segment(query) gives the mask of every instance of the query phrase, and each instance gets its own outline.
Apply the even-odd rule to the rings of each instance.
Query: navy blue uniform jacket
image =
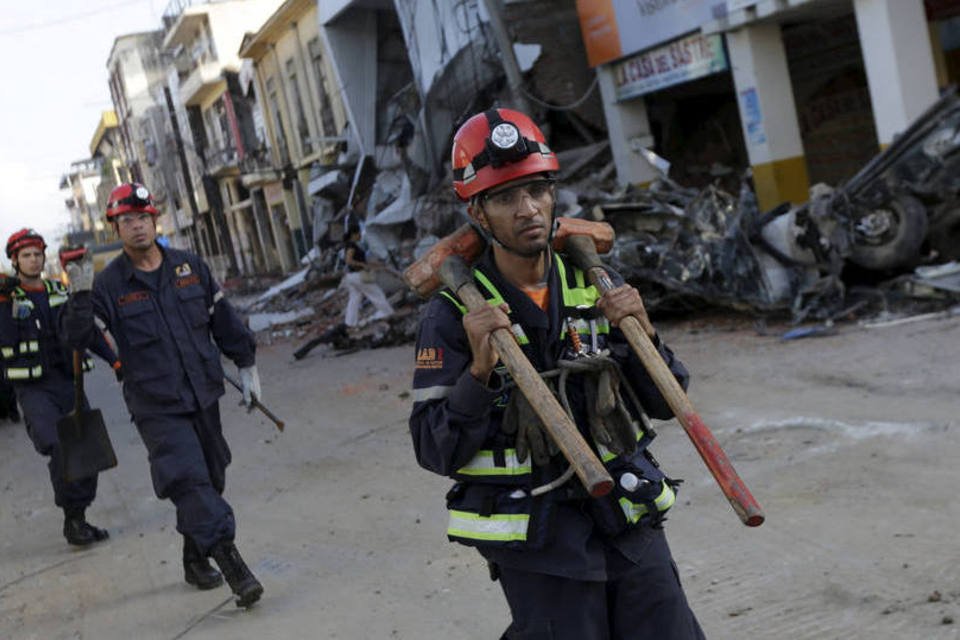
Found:
[[[423,311],[417,339],[417,366],[414,377],[414,403],[409,422],[416,456],[421,466],[441,475],[453,476],[457,469],[468,463],[498,429],[502,411],[495,410],[494,402],[503,391],[482,385],[468,372],[472,356],[462,321],[462,313],[446,298],[436,294]],[[554,523],[554,536],[544,548],[536,550],[479,549],[484,556],[504,566],[586,580],[606,579],[603,543],[590,518],[575,500],[559,504]],[[510,306],[513,321],[519,323],[530,340],[530,348],[526,350],[537,371],[553,369],[564,348],[561,339],[561,288],[555,260],[551,264],[548,280],[551,301],[545,314],[527,295],[501,277],[488,250],[478,264]],[[611,329],[607,344],[639,399],[648,417],[672,419],[673,413],[618,329]],[[620,536],[612,543],[628,557],[639,558],[648,545],[649,536],[640,529]],[[688,375],[683,365],[657,337],[655,343],[664,359],[682,386],[687,387]],[[577,420],[578,426],[589,442],[589,433],[584,421]],[[501,386],[495,373],[490,380],[491,387]],[[620,275],[610,272],[615,284],[623,284]]]
[[[210,406],[224,393],[220,350],[239,367],[253,366],[255,359],[255,340],[235,310],[225,299],[204,261],[197,255],[179,250],[160,247],[163,258],[158,274],[144,274],[135,269],[125,252],[118,256],[95,278],[92,293],[76,293],[68,302],[65,321],[68,340],[74,345],[86,345],[96,331],[93,315],[115,338],[124,369],[124,395],[132,415],[187,413]]]

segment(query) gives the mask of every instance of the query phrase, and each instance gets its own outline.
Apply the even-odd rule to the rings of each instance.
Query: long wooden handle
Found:
[[[491,338],[501,360],[517,385],[541,420],[550,436],[564,455],[590,495],[597,497],[605,495],[613,489],[613,481],[609,473],[585,441],[572,420],[563,409],[521,349],[511,331],[507,329],[498,329],[492,334]],[[440,269],[441,278],[471,310],[480,309],[489,304],[473,283],[472,275],[461,257],[454,255],[446,259]]]
[[[748,526],[760,526],[764,521],[765,517],[758,503],[737,473],[721,446],[695,410],[687,395],[670,370],[637,318],[630,316],[620,321],[619,326],[655,384],[672,410],[698,452],[742,522]],[[592,239],[587,236],[570,236],[566,243],[566,253],[580,268],[586,271],[591,282],[603,293],[613,288],[613,284],[597,256]]]

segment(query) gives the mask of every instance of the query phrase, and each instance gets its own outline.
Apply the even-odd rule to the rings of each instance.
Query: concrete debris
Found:
[[[664,173],[646,188],[616,186],[608,141],[596,142],[558,152],[563,170],[557,193],[556,215],[604,220],[614,227],[617,242],[605,260],[640,290],[650,313],[688,312],[712,305],[760,315],[789,315],[796,328],[781,335],[783,341],[836,334],[836,322],[876,318],[875,327],[905,317],[930,317],[960,302],[960,255],[944,260],[960,243],[960,183],[953,189],[945,173],[952,148],[960,149],[960,100],[952,91],[843,186],[813,185],[810,202],[796,208],[786,204],[761,213],[747,171],[741,176],[739,193],[729,193],[715,184],[702,188],[685,187],[668,178],[669,163],[644,150]],[[340,351],[413,341],[420,302],[407,289],[400,275],[403,269],[466,220],[466,209],[443,180],[437,188],[425,191],[423,177],[401,152],[375,164],[361,159],[320,172],[307,185],[316,198],[312,248],[304,268],[256,297],[248,307],[252,329],[271,332],[303,339],[302,355],[321,343]],[[342,238],[348,223],[360,225],[367,254],[385,265],[376,276],[398,314],[349,331],[341,323],[345,294],[337,288],[343,269]],[[729,185],[735,169],[717,167],[716,173]],[[928,238],[928,230],[937,230],[937,239]]]

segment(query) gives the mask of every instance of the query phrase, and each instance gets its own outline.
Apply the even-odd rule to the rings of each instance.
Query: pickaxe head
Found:
[[[477,230],[468,222],[438,242],[425,254],[406,269],[403,275],[406,282],[420,297],[427,298],[443,284],[439,274],[441,265],[450,255],[458,255],[468,264],[472,264],[479,256],[485,248],[485,240]],[[588,236],[593,240],[597,253],[608,253],[613,246],[614,232],[609,223],[592,221],[578,218],[556,217],[552,245],[555,251],[563,251],[568,237],[576,235]]]

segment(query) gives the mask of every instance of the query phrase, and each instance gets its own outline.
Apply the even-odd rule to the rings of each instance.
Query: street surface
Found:
[[[282,435],[263,416],[237,408],[239,394],[229,388],[222,405],[225,430],[234,454],[225,491],[237,514],[239,548],[266,588],[263,600],[249,612],[235,609],[227,587],[201,593],[183,583],[173,507],[153,496],[144,448],[123,407],[117,384],[101,363],[88,383],[92,404],[103,410],[121,464],[101,477],[99,496],[87,516],[111,531],[110,541],[86,550],[69,549],[61,534],[62,514],[53,504],[44,460],[33,451],[22,425],[0,424],[0,640],[310,638],[356,640],[494,640],[507,625],[507,610],[499,590],[474,550],[446,542],[443,497],[450,482],[420,469],[414,459],[406,425],[413,360],[413,345],[326,358],[321,347],[299,362],[290,357],[298,342],[261,347],[258,359],[266,404],[287,423]],[[666,528],[693,608],[710,639],[798,639],[943,640],[960,638],[960,502],[956,498],[959,453],[960,317],[872,329],[844,327],[838,335],[786,342],[756,333],[747,321],[721,318],[660,325],[661,333],[693,373],[690,397],[765,510],[768,522],[756,530],[742,526],[676,422],[659,423],[654,451],[669,474],[686,479]]]

